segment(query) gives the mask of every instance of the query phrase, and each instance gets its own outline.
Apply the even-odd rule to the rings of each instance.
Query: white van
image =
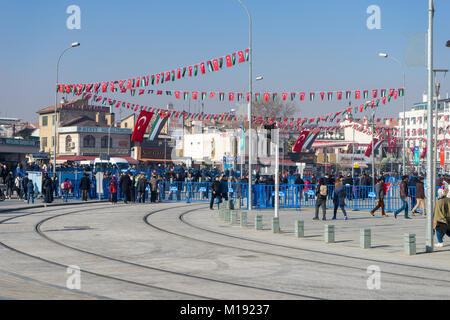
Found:
[[[107,160],[100,160],[100,158],[95,158],[94,163],[95,169],[97,170],[103,168],[107,168],[108,164],[117,166],[118,169],[122,170],[126,170],[130,168],[129,162],[122,158],[118,158],[112,157],[109,161]]]

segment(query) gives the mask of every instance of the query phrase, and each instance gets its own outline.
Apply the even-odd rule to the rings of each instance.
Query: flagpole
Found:
[[[249,80],[249,96],[248,111],[249,133],[249,167],[248,172],[249,170],[248,193],[248,213],[251,213],[252,209],[252,169],[251,171],[252,165],[252,131],[251,127],[252,117],[252,21],[251,16],[247,7],[243,4],[241,0],[237,0],[243,8],[244,8],[248,15],[249,21]]]

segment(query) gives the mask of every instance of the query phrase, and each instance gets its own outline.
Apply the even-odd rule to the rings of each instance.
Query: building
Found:
[[[74,161],[93,160],[98,157],[109,155],[111,157],[120,157],[131,160],[130,154],[132,129],[117,127],[114,121],[114,113],[111,113],[109,107],[90,106],[87,99],[76,99],[57,106],[57,142],[56,146],[57,158],[57,163],[62,163],[68,161]],[[41,152],[48,153],[53,157],[54,147],[54,131],[55,127],[54,106],[38,110],[39,118],[39,136],[41,144]]]
[[[95,121],[98,126],[107,127],[113,123],[113,115],[110,111],[110,107],[102,107],[89,105],[87,99],[78,98],[62,104],[58,104],[56,110],[56,121],[54,113],[55,111],[55,106],[52,106],[41,109],[37,112],[39,116],[39,131],[41,152],[46,152],[53,156],[55,143],[54,139],[55,131],[55,120],[58,127],[66,126],[68,122],[83,116]],[[59,149],[60,145],[58,143],[56,152],[58,153],[65,148]],[[59,141],[59,137],[57,137],[57,141]]]
[[[398,125],[399,137],[402,137],[403,131],[403,120],[405,122],[406,158],[410,165],[413,165],[414,161],[414,148],[419,146],[419,151],[421,155],[425,151],[428,125],[427,124],[427,95],[424,93],[422,102],[414,104],[414,106],[408,111],[399,113],[399,123]],[[437,117],[437,127],[439,128],[437,138],[438,144],[438,148],[443,149],[445,158],[445,163],[449,163],[450,153],[450,126],[447,124],[450,119],[450,98],[442,99],[438,98]],[[434,101],[433,106],[433,128],[436,120],[436,104]],[[424,159],[419,160],[423,163]]]

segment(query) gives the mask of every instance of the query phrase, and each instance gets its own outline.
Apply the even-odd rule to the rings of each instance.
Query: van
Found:
[[[122,170],[126,170],[130,168],[129,162],[122,158],[118,158],[112,157],[109,161],[107,160],[100,160],[100,158],[95,158],[94,163],[95,169],[97,170],[102,169],[106,169],[108,166],[108,164],[113,165],[115,165],[118,169]]]

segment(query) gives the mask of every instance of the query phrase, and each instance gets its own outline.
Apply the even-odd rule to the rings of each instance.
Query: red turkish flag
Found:
[[[445,164],[445,152],[444,148],[441,148],[440,151],[440,165],[443,167]]]
[[[195,100],[197,100],[198,94],[198,92],[192,92],[192,98]]]
[[[360,91],[355,91],[355,99],[360,99]]]
[[[423,151],[421,155],[420,154],[420,159],[424,159],[426,157],[427,147],[426,145],[423,149]]]
[[[377,98],[377,94],[378,90],[373,90],[373,98]]]
[[[213,62],[213,69],[214,71],[218,71],[219,69],[219,64],[218,59],[214,59]]]
[[[180,91],[176,91],[174,92],[176,99],[180,99]]]
[[[238,63],[246,62],[245,61],[245,59],[243,51],[239,51],[238,54],[239,60],[238,58]]]
[[[369,157],[371,155],[372,151],[372,143],[370,143],[367,148],[365,154],[366,157]],[[375,137],[373,140],[373,145],[375,146],[378,141],[377,137],[376,139]]]
[[[311,131],[309,130],[303,130],[299,136],[294,146],[292,151],[298,153],[300,153],[305,142]]]
[[[205,72],[205,63],[203,62],[201,63],[200,64],[200,70],[202,74],[205,74],[206,70]]]
[[[234,93],[230,92],[232,93],[229,93],[229,101],[234,101]]]
[[[282,99],[284,102],[287,98],[287,93],[282,93]]]
[[[149,123],[153,115],[153,112],[149,112],[142,110],[139,115],[135,125],[131,139],[131,141],[136,142],[142,142],[145,133]]]
[[[231,55],[227,55],[226,58],[226,65],[227,67],[231,67],[233,65],[232,62]]]
[[[340,100],[342,99],[342,93],[343,92],[339,91],[337,93],[337,99]]]

